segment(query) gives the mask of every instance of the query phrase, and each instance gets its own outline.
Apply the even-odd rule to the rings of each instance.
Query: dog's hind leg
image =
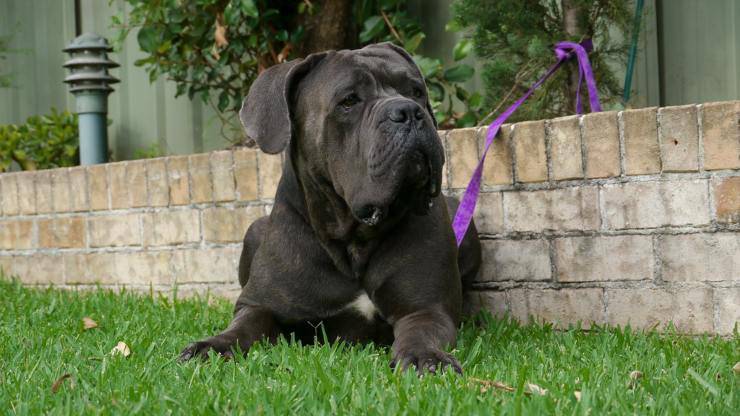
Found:
[[[244,240],[243,249],[240,257],[238,273],[239,280],[241,287],[245,286],[249,278],[250,267],[255,254],[263,239],[264,233],[267,228],[269,217],[267,216],[263,216],[250,225],[245,235]]]

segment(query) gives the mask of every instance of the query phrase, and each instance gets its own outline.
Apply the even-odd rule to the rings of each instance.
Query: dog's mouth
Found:
[[[356,209],[353,213],[357,220],[366,225],[373,227],[378,225],[384,220],[390,217],[410,210],[417,215],[425,215],[433,205],[433,200],[440,192],[433,166],[431,161],[419,152],[415,152],[408,157],[405,179],[394,190],[390,190],[385,201],[365,204]]]

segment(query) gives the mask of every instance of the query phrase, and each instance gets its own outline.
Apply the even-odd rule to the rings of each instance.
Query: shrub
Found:
[[[607,108],[619,105],[623,87],[614,70],[614,64],[623,66],[628,50],[627,36],[621,37],[626,32],[633,14],[629,9],[630,2],[605,0],[457,0],[452,5],[454,19],[449,25],[452,30],[464,31],[473,43],[475,54],[484,61],[482,76],[485,85],[484,108],[503,110],[525,92],[555,61],[552,48],[555,43],[566,40],[578,42],[586,38],[593,39],[594,49],[589,56],[594,72],[603,106]],[[510,121],[551,118],[575,113],[575,91],[578,79],[577,63],[573,60],[566,64],[547,82],[511,117]]]
[[[9,170],[14,160],[23,170],[45,169],[77,165],[79,160],[78,126],[77,115],[67,111],[59,112],[53,108],[50,115],[28,117],[25,124],[17,125],[0,125],[0,172]]]
[[[335,0],[293,1],[244,0],[154,1],[125,0],[132,6],[127,16],[113,16],[113,26],[120,28],[118,44],[133,29],[138,29],[137,38],[140,48],[146,55],[135,64],[146,69],[152,81],[163,75],[176,83],[176,95],[187,94],[191,99],[198,96],[222,113],[237,111],[251,84],[260,72],[267,67],[320,50],[350,48],[381,41],[391,41],[401,45],[413,54],[425,38],[417,21],[408,13],[405,0]],[[427,79],[436,118],[443,127],[475,124],[478,114],[474,111],[480,103],[478,96],[468,93],[461,85],[473,75],[472,67],[458,64],[445,69],[440,61],[416,54],[415,59]],[[223,122],[233,124],[225,136],[241,136],[239,124],[232,118],[222,118]],[[464,48],[456,52],[456,59],[464,57],[468,49]],[[462,99],[462,105],[452,105]]]

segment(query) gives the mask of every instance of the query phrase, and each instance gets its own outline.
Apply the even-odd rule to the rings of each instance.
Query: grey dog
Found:
[[[450,223],[458,202],[441,194],[444,154],[422,75],[406,50],[386,42],[359,49],[317,53],[269,68],[255,80],[239,114],[248,136],[266,153],[286,152],[286,161],[270,215],[252,223],[246,234],[239,266],[239,278],[242,288],[231,324],[220,334],[188,345],[179,356],[184,360],[206,355],[210,349],[228,357],[238,350],[245,352],[258,340],[273,342],[281,335],[313,343],[319,322],[329,339],[392,345],[392,366],[434,372],[448,366],[461,373],[460,363],[444,349],[454,346],[464,307],[464,295],[480,267],[480,242],[472,225],[458,250]]]

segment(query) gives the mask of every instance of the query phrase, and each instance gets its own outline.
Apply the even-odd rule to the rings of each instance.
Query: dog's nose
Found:
[[[419,105],[413,102],[403,102],[401,103],[396,103],[390,108],[389,115],[390,120],[397,123],[407,123],[411,120],[421,120],[423,117],[423,111]]]

